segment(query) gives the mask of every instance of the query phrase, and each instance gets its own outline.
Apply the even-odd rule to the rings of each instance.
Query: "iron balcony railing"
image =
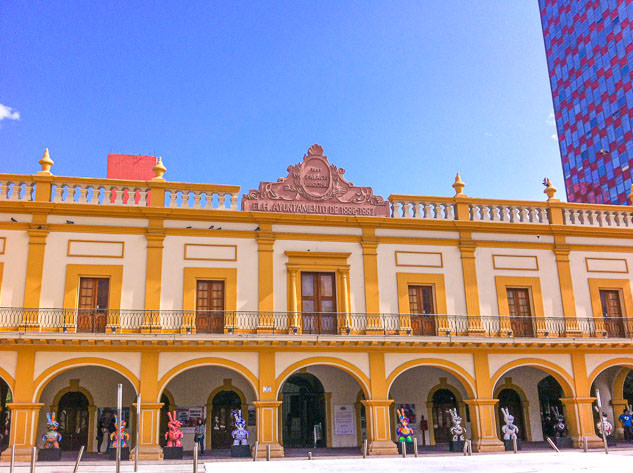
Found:
[[[476,336],[521,338],[532,337],[570,337],[633,338],[633,318],[593,317],[535,317],[450,315],[430,314],[269,312],[255,311],[115,310],[67,309],[5,307],[0,309],[0,331],[11,332],[33,331],[71,333],[123,333],[232,334],[306,334],[329,335],[440,336]]]

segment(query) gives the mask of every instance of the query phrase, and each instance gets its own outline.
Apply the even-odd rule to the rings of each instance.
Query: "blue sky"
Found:
[[[548,175],[564,200],[564,187],[552,113],[552,107],[537,0],[302,1],[110,2],[56,2],[3,0],[0,9],[0,172],[35,173],[44,148],[49,146],[56,175],[105,176],[107,153],[162,155],[167,169],[167,180],[241,185],[244,192],[263,181],[285,176],[287,165],[299,162],[311,143],[321,143],[330,161],[347,170],[346,177],[356,185],[372,185],[377,194],[453,195],[451,185],[458,170],[466,184],[465,193],[477,197],[544,200],[542,178]]]

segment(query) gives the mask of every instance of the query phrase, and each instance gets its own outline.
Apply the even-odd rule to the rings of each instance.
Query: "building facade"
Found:
[[[631,29],[633,18],[633,5],[630,1],[594,0],[539,0],[539,4],[559,143],[568,201],[613,204],[626,204],[628,191],[631,186],[631,165],[633,161],[633,92],[632,88],[633,40]]]
[[[96,432],[116,403],[117,384],[123,384],[123,401],[134,440],[138,421],[139,443],[131,442],[140,459],[160,459],[168,409],[184,419],[205,418],[207,447],[212,452],[230,445],[231,409],[241,408],[259,454],[283,455],[288,449],[304,447],[359,447],[367,439],[370,455],[395,453],[396,407],[407,411],[421,446],[448,442],[448,408],[458,408],[476,451],[502,450],[500,407],[510,408],[524,441],[542,441],[549,433],[551,412],[558,408],[565,418],[571,445],[598,444],[592,405],[598,390],[611,420],[633,399],[629,374],[633,361],[633,304],[630,269],[633,265],[633,212],[629,207],[561,203],[550,183],[543,202],[468,198],[458,175],[453,198],[392,195],[385,201],[368,187],[357,187],[315,146],[277,182],[264,182],[241,198],[237,186],[166,182],[162,160],[154,166],[155,178],[146,182],[53,176],[52,161],[46,151],[38,174],[0,176],[0,420],[10,426],[7,446],[15,444],[17,457],[25,459],[46,429],[46,412],[56,411],[65,437],[61,448],[97,450]],[[191,449],[193,433],[185,432],[185,449]],[[140,393],[140,419],[133,408]]]

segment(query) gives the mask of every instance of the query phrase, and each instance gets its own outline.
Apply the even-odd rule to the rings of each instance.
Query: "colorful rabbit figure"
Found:
[[[182,443],[181,440],[183,439],[184,435],[180,428],[183,424],[176,418],[176,411],[168,412],[169,421],[168,424],[169,430],[165,434],[165,438],[167,441],[167,447],[182,447]]]
[[[598,431],[602,435],[604,430],[604,436],[607,437],[611,435],[613,431],[613,426],[608,420],[607,413],[603,412],[596,406],[594,406],[595,410],[599,413],[600,419],[596,424]]]
[[[47,417],[47,421],[48,431],[41,437],[44,443],[43,448],[45,449],[60,448],[59,443],[62,439],[62,435],[56,430],[60,427],[55,417],[55,412],[45,414]]]
[[[126,432],[126,422],[123,420],[121,420],[121,438],[120,447],[124,448],[128,446],[129,437],[129,433]],[[119,416],[115,415],[115,431],[110,434],[110,439],[112,443],[112,448],[116,448],[118,445],[119,421],[118,417]]]
[[[453,441],[465,441],[465,430],[461,425],[462,419],[457,412],[455,408],[447,410],[451,416],[451,419],[453,424],[450,429],[450,433]]]
[[[249,433],[246,429],[246,421],[242,417],[241,410],[233,410],[232,414],[234,418],[234,423],[236,427],[232,432],[233,442],[233,446],[240,445],[248,445],[248,441]]]
[[[397,430],[398,443],[404,442],[411,443],[413,442],[413,429],[409,425],[410,419],[406,417],[404,409],[400,409],[396,411],[399,417],[400,426]]]
[[[519,428],[513,424],[514,420],[514,416],[511,415],[508,408],[502,408],[501,410],[504,416],[505,425],[501,428],[504,435],[504,440],[512,440],[517,438],[519,432]]]

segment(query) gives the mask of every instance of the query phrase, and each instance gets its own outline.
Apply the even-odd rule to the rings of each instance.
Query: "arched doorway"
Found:
[[[326,414],[325,395],[323,386],[317,377],[308,373],[299,373],[291,376],[287,379],[282,388],[282,435],[284,447],[290,448],[315,447],[323,447],[327,446],[326,434],[327,430],[325,424]]]
[[[10,412],[7,405],[12,401],[12,394],[9,385],[0,377],[0,453],[8,447],[10,438]]]
[[[498,393],[497,398],[499,399],[497,415],[499,423],[499,432],[502,433],[502,428],[505,424],[502,409],[507,409],[514,418],[514,425],[519,428],[519,432],[518,436],[521,441],[526,441],[527,437],[527,432],[525,426],[525,421],[523,413],[523,404],[520,396],[514,389],[508,388],[504,388]]]
[[[78,391],[64,393],[59,401],[58,408],[57,417],[59,424],[59,430],[62,436],[60,447],[63,450],[78,450],[82,445],[87,447],[89,428],[89,401],[85,395]]]
[[[231,447],[232,443],[232,432],[235,428],[234,421],[232,414],[232,410],[238,410],[242,408],[242,402],[237,393],[231,390],[224,390],[217,393],[214,397],[212,402],[211,423],[212,421],[211,434],[211,444],[213,449],[227,449]]]
[[[538,390],[539,403],[541,415],[541,420],[542,430],[544,437],[555,437],[554,425],[557,423],[554,414],[557,410],[563,416],[564,414],[563,406],[560,400],[563,395],[563,389],[553,376],[548,375],[537,384]]]
[[[457,409],[459,413],[457,400],[454,393],[448,389],[443,388],[436,390],[432,397],[432,418],[434,433],[434,438],[436,443],[446,443],[450,441],[451,416],[448,411],[452,409]]]

